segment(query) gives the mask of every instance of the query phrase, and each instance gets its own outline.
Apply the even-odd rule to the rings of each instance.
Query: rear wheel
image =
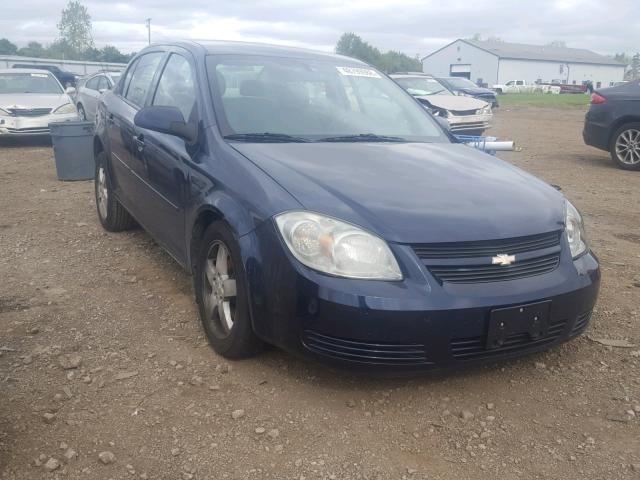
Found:
[[[619,128],[613,135],[610,150],[611,156],[614,161],[620,168],[630,170],[640,170],[640,123],[629,123]]]
[[[254,333],[251,323],[247,290],[243,266],[236,240],[231,230],[222,222],[214,222],[206,229],[198,255],[195,274],[196,298],[203,327],[210,344],[216,352],[227,358],[240,358],[252,356],[261,350],[262,343]]]
[[[135,221],[127,211],[114,196],[111,187],[111,182],[106,162],[106,153],[103,151],[96,155],[95,159],[96,167],[96,171],[94,181],[96,204],[99,219],[104,228],[109,231],[114,232],[126,230],[131,228],[135,225]]]

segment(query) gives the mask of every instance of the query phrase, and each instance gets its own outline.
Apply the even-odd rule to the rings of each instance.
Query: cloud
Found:
[[[94,38],[98,46],[112,44],[124,51],[140,50],[147,42],[145,18],[152,18],[152,39],[159,41],[173,39],[220,39],[258,41],[331,50],[342,32],[353,31],[382,50],[399,50],[411,55],[425,55],[455,39],[469,37],[476,33],[486,36],[497,36],[507,41],[542,44],[555,40],[563,41],[569,46],[591,49],[601,53],[610,54],[621,51],[632,52],[640,49],[637,33],[640,29],[640,2],[636,0],[610,0],[605,7],[600,0],[538,0],[532,3],[509,0],[453,0],[446,2],[439,0],[226,0],[144,0],[111,2],[107,0],[85,0],[93,21]],[[0,23],[2,35],[21,45],[33,40],[49,44],[57,35],[56,23],[67,1],[39,1],[5,2]]]

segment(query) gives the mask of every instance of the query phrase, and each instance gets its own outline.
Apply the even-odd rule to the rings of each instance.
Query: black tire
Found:
[[[86,113],[83,106],[80,103],[77,105],[78,115],[80,119],[80,120],[85,121],[87,120]]]
[[[194,283],[200,318],[206,335],[210,344],[217,353],[228,359],[247,358],[260,352],[264,346],[262,341],[257,337],[253,330],[249,310],[249,301],[246,277],[236,238],[230,228],[224,222],[218,221],[211,224],[205,231],[196,259],[196,266],[194,274]],[[214,260],[212,256],[217,256],[221,245],[225,247],[228,253],[227,260],[231,262],[227,270],[228,279],[235,279],[235,297],[223,298],[229,301],[229,310],[232,314],[232,326],[228,327],[220,315],[220,304],[213,304],[206,296],[212,297],[214,288],[208,279],[207,272],[208,261]],[[212,309],[211,315],[207,312]],[[220,298],[225,296],[222,292]]]
[[[640,171],[640,122],[634,122],[625,124],[618,128],[614,133],[611,139],[610,150],[611,158],[619,168],[627,170]],[[637,163],[630,163],[623,158],[617,147],[618,141],[624,139],[623,134],[633,135],[635,146],[633,155],[638,157]]]
[[[135,221],[126,209],[121,205],[112,192],[110,175],[106,160],[106,155],[104,151],[100,151],[95,158],[95,163],[96,169],[94,179],[94,188],[98,217],[102,225],[107,231],[116,232],[127,230],[135,227]],[[104,203],[102,200],[106,188],[106,197]]]
[[[496,89],[496,93],[499,95],[502,95],[503,94],[503,90],[501,88],[497,88],[499,89]]]

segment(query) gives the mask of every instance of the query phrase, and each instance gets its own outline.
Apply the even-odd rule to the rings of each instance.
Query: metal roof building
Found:
[[[585,49],[512,43],[497,41],[484,41],[459,39],[422,58],[423,71],[438,76],[460,76],[468,78],[474,82],[489,85],[506,83],[511,80],[524,80],[528,83],[557,81],[562,83],[579,84],[590,81],[597,87],[608,86],[623,79],[625,66],[613,59]]]

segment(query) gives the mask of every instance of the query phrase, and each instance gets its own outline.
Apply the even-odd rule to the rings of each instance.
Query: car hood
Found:
[[[71,102],[70,98],[66,93],[56,94],[43,94],[30,93],[26,94],[0,94],[0,108],[6,109],[9,108],[21,108],[25,109],[38,108],[51,108],[53,109],[64,104]]]
[[[433,106],[437,108],[453,111],[458,111],[475,110],[480,109],[486,106],[487,102],[477,99],[469,97],[450,95],[431,95],[429,96],[417,96],[415,97],[421,100],[426,101]]]
[[[487,94],[496,94],[493,91],[488,89],[479,87],[475,88],[471,87],[467,87],[459,89],[459,91],[472,95]]]
[[[564,220],[564,198],[557,190],[514,166],[462,144],[434,143],[232,143],[233,147],[268,174],[307,209],[351,222],[376,233],[386,240],[401,243],[424,243],[500,239],[548,232],[559,229]]]

